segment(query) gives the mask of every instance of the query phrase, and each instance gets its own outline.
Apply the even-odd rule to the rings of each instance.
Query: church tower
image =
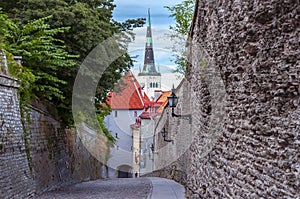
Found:
[[[144,87],[144,90],[149,97],[154,97],[154,91],[157,90],[161,90],[161,76],[160,72],[156,69],[155,65],[153,48],[152,33],[151,29],[150,12],[150,8],[148,8],[148,14],[147,29],[146,40],[145,51],[144,64],[138,75],[138,77],[140,81],[141,86]]]

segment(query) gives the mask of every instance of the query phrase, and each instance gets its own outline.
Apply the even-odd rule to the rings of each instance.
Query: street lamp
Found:
[[[172,144],[174,140],[170,140],[166,139],[168,133],[165,128],[165,126],[162,131],[161,132],[161,133],[163,137],[165,142],[172,142]]]
[[[183,115],[179,115],[174,113],[174,108],[177,106],[178,102],[178,98],[175,94],[175,89],[173,84],[173,87],[171,96],[168,97],[168,103],[169,105],[172,109],[172,117],[177,117],[181,119],[189,120],[189,124],[191,124],[191,123],[192,117],[191,119],[191,114]]]

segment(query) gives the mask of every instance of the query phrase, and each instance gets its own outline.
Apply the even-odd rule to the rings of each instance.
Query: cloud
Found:
[[[150,2],[151,14],[151,18],[152,32],[154,53],[155,63],[157,67],[159,66],[161,73],[165,76],[161,77],[166,81],[166,86],[169,90],[174,82],[176,87],[180,80],[175,79],[180,75],[171,72],[176,68],[175,64],[171,61],[174,54],[171,49],[173,42],[168,35],[170,33],[169,26],[176,24],[173,18],[169,17],[170,13],[164,6],[172,6],[182,2],[182,0],[154,0],[150,1],[132,0],[115,0],[116,7],[113,14],[115,20],[120,21],[124,21],[131,18],[147,18],[147,14],[149,5],[150,4],[146,2]],[[135,60],[133,70],[138,74],[139,67],[143,67],[144,60],[144,56],[146,37],[146,32],[147,26],[139,28],[135,28],[133,31],[135,34],[135,41],[129,45],[129,54],[133,57],[137,56],[138,57],[133,59]]]
[[[150,4],[151,14],[151,18],[153,23],[169,25],[170,24],[174,24],[174,20],[168,16],[170,15],[169,11],[165,8],[163,7],[168,6],[172,6],[176,4],[181,3],[181,0],[154,0],[150,1],[132,0],[115,0],[114,2],[116,6],[113,13],[114,19],[118,21],[125,21],[126,19],[135,18],[147,18],[147,11]]]
[[[154,56],[156,65],[173,65],[175,64],[171,61],[173,60],[174,52],[172,52],[172,48],[173,42],[167,34],[170,34],[168,28],[155,27],[153,28],[152,29],[153,45],[154,51]],[[136,34],[135,39],[135,41],[129,45],[129,54],[134,57],[135,56],[139,56],[134,60],[136,60],[135,67],[143,66],[146,37],[146,27],[143,27],[141,28],[134,29],[134,33]]]
[[[162,73],[161,79],[162,81],[162,90],[164,91],[171,90],[174,84],[175,88],[176,88],[182,80],[184,76],[178,73],[166,72],[168,73]],[[133,74],[138,81],[140,80],[140,78],[138,75],[139,72],[138,69],[134,69],[133,71],[132,69]]]

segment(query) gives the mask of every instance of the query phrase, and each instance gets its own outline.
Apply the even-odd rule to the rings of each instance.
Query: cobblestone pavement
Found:
[[[78,184],[58,189],[48,192],[36,198],[39,199],[103,199],[141,199],[145,198],[146,199],[149,194],[151,190],[151,181],[146,178],[121,178],[117,179],[101,180],[85,182]]]

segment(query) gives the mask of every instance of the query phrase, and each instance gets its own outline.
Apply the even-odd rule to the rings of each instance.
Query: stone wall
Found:
[[[47,111],[44,105],[36,104],[33,106],[29,106],[28,110],[21,118],[18,96],[18,85],[16,80],[6,75],[0,74],[0,171],[0,198],[31,198],[48,190],[72,183],[102,178],[102,174],[106,175],[102,162],[98,161],[99,157],[95,158],[95,154],[90,154],[97,148],[98,144],[104,144],[103,139],[93,142],[93,148],[88,150],[81,136],[82,132],[73,130],[63,130],[59,122]],[[103,151],[98,149],[98,156],[107,156],[107,149],[103,147]]]
[[[178,159],[165,165],[153,174],[176,179],[176,173],[180,176],[178,180],[186,185],[188,198],[299,198],[300,174],[300,77],[299,15],[300,5],[298,0],[283,1],[279,0],[261,1],[248,0],[224,1],[201,0],[197,2],[195,16],[191,30],[190,59],[187,76],[187,81],[190,85],[190,99],[186,98],[190,107],[189,109],[192,114],[191,135],[193,141],[189,143],[188,150],[182,155],[177,154]],[[170,153],[158,154],[154,162],[162,162],[167,158],[176,155],[176,151],[170,150]],[[168,125],[167,119],[161,121],[161,125],[168,126],[168,128],[179,129],[187,123],[178,122]],[[218,96],[219,91],[222,95],[222,88],[226,94],[223,99]],[[179,142],[182,138],[174,136],[174,143]],[[219,74],[220,82],[211,80],[219,80],[215,74]],[[185,134],[187,130],[181,130],[180,134]],[[155,150],[159,150],[159,139]],[[177,111],[182,108],[177,107]]]
[[[0,74],[0,146],[0,172],[0,198],[23,198],[32,196],[34,194],[35,184],[31,174],[27,159],[25,145],[23,137],[23,131],[20,114],[19,101],[17,97],[18,87],[17,81],[8,76],[2,75]]]
[[[87,148],[84,143],[84,142],[75,130],[66,130],[62,128],[59,122],[50,115],[44,107],[39,105],[38,108],[32,106],[31,108],[29,121],[24,129],[25,144],[27,144],[28,152],[28,162],[35,185],[35,194],[38,195],[48,190],[69,184],[84,181],[102,178],[102,163],[95,158]]]

